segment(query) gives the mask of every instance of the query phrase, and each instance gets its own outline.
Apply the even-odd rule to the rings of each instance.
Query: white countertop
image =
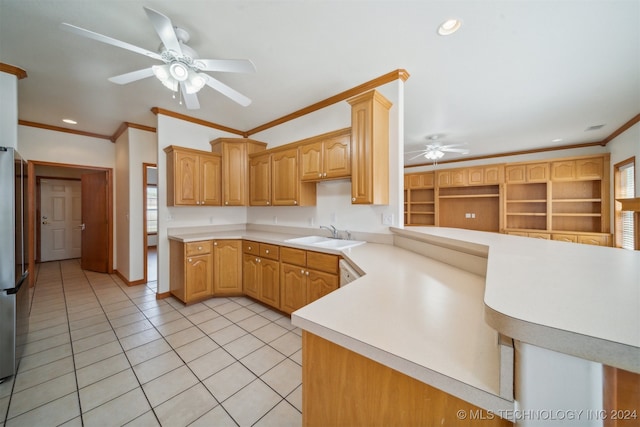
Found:
[[[614,248],[537,239],[493,233],[433,227],[421,227],[400,233],[412,232],[487,246],[489,250],[484,300],[486,307],[485,320],[498,331],[513,338],[542,347],[635,372],[640,372],[640,251],[631,251]]]
[[[640,252],[464,230],[433,227],[391,229],[397,235],[440,244],[479,257],[488,256],[486,278],[392,245],[369,243],[343,251],[342,255],[366,274],[354,282],[293,313],[292,320],[295,325],[486,409],[495,411],[513,409],[513,402],[500,397],[500,348],[497,344],[498,332],[528,343],[640,373]],[[240,238],[313,250],[320,249],[284,242],[293,235],[252,230],[232,230],[207,233],[174,233],[170,238],[187,242],[206,239]],[[341,253],[328,249],[323,252]]]

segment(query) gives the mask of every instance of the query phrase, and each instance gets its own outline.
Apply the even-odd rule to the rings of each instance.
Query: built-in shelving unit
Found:
[[[572,242],[605,245],[611,245],[609,206],[609,154],[600,154],[543,161],[510,163],[505,165],[494,165],[438,170],[427,186],[422,180],[426,173],[405,175],[405,225],[430,225],[500,232],[523,236]]]

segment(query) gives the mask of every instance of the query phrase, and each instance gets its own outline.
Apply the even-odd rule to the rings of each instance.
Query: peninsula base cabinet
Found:
[[[338,264],[339,256],[292,248],[284,247],[281,250],[280,298],[281,296],[280,310],[288,314],[308,304],[337,289],[339,285]]]
[[[303,426],[348,426],[352,425],[371,426],[404,425],[409,426],[460,426],[471,427],[479,424],[478,417],[461,417],[460,414],[483,414],[481,426],[514,426],[511,422],[489,413],[469,403],[399,372],[361,355],[303,330],[302,341],[303,372],[302,393],[303,399],[302,406]]]
[[[221,296],[242,295],[242,240],[214,240],[213,245],[214,275],[213,286],[213,296]]]

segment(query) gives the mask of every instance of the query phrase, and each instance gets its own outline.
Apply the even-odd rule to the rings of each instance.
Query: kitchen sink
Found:
[[[315,244],[328,241],[335,240],[328,237],[312,235],[313,236],[307,236],[303,237],[293,238],[285,240],[287,242],[303,244]]]
[[[330,239],[330,240],[318,242],[313,244],[314,246],[335,249],[340,250],[360,245],[366,242],[362,241],[351,240],[335,239]]]
[[[289,239],[285,240],[287,242],[300,244],[313,246],[318,247],[340,250],[352,247],[365,243],[364,241],[349,240],[343,239],[336,239],[323,236],[318,236],[314,235],[312,236],[307,236]]]

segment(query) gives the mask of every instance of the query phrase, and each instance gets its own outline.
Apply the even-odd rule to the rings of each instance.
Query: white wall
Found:
[[[635,181],[636,197],[640,196],[640,172],[638,169],[640,166],[640,123],[636,123],[636,124],[614,139],[606,146],[611,153],[611,164],[614,165],[631,157],[635,156]],[[612,189],[611,194],[615,194]]]
[[[180,206],[176,207],[168,207],[166,192],[166,154],[163,150],[166,146],[174,145],[207,151],[211,151],[210,141],[220,137],[237,137],[239,136],[189,122],[158,114],[157,133],[158,197],[158,293],[169,292],[169,244],[167,236],[167,229],[177,227],[230,224],[243,224],[247,222],[246,207],[208,207],[203,206],[193,207]]]
[[[132,282],[144,279],[144,264],[146,260],[144,256],[144,240],[146,225],[143,218],[144,198],[143,178],[144,172],[143,163],[157,163],[157,140],[156,133],[130,128],[127,133],[129,142],[128,161],[129,171],[129,198],[128,202],[129,208],[128,236],[129,252],[129,269],[128,280]]]
[[[399,80],[377,88],[379,92],[392,102],[393,106],[390,111],[389,160],[390,183],[389,204],[384,206],[358,205],[351,205],[351,180],[342,180],[321,182],[317,184],[317,206],[305,207],[249,207],[248,212],[248,222],[255,224],[274,224],[299,227],[317,227],[332,224],[341,230],[360,231],[376,233],[388,233],[388,225],[382,225],[382,213],[394,213],[394,225],[402,227],[403,216],[403,205],[401,153],[403,105],[403,82]],[[251,136],[251,138],[268,143],[267,149],[339,129],[351,127],[351,105],[344,101]]]
[[[115,205],[114,228],[114,268],[126,279],[130,279],[129,268],[130,263],[129,222],[129,192],[130,188],[129,175],[130,172],[128,159],[129,155],[129,141],[128,132],[124,132],[117,140],[115,144],[115,178],[116,182],[114,196]]]

